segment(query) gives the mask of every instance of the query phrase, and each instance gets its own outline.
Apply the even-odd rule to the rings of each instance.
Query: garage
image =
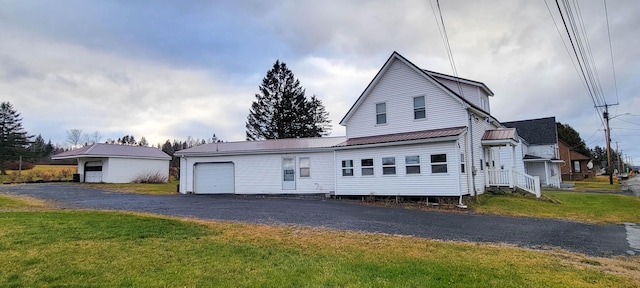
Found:
[[[230,162],[226,162],[222,163],[196,163],[194,169],[194,193],[199,194],[232,194],[235,192],[234,177],[234,164]]]
[[[102,171],[103,165],[101,161],[95,161],[93,162],[87,162],[85,165],[85,176],[84,178],[86,183],[100,183],[103,181],[102,178],[103,173]]]

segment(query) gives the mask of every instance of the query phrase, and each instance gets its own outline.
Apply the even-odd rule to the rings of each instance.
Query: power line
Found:
[[[454,76],[457,78],[459,78],[455,63],[449,40],[448,38],[448,34],[446,28],[443,18],[439,0],[436,0],[436,5],[438,9],[438,12],[440,20],[442,27],[442,31],[444,36],[443,39],[445,47]],[[456,82],[460,94],[464,99],[464,93],[460,83],[459,79]]]
[[[610,27],[609,22],[608,11],[607,7],[606,0],[603,0],[606,20],[608,38],[612,67],[615,91],[616,99],[616,103],[619,103],[618,91],[616,75],[615,71],[615,67],[613,54],[611,38]]]

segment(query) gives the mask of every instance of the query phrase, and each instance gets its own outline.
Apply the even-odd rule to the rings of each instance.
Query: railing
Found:
[[[488,169],[486,182],[488,187],[506,187],[513,188],[514,186],[531,193],[535,194],[539,198],[541,194],[540,187],[540,181],[538,176],[531,176],[514,170],[504,169]]]
[[[520,188],[528,192],[535,194],[538,199],[541,195],[540,180],[538,176],[531,176],[514,170],[513,173],[516,180],[516,187]]]

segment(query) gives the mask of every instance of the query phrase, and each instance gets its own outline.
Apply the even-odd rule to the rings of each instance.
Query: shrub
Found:
[[[155,184],[162,183],[166,183],[168,179],[167,180],[167,176],[162,174],[162,173],[155,171],[157,172],[151,172],[143,173],[137,176],[132,182],[133,183],[151,183]]]

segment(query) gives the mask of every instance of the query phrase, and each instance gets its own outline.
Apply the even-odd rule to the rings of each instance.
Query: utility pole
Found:
[[[609,120],[609,116],[608,107],[610,106],[619,105],[617,104],[607,104],[600,106],[595,106],[598,107],[603,107],[606,109],[603,113],[603,117],[605,121],[606,128],[605,132],[607,149],[607,156],[608,164],[607,168],[609,175],[609,184],[612,185],[613,183],[613,175],[611,151],[610,140],[611,142],[610,133]]]

